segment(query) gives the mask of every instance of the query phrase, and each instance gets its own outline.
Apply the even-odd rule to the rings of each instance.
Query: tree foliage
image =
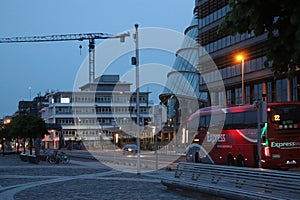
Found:
[[[277,77],[283,74],[287,74],[289,78],[294,76],[300,61],[300,1],[292,0],[246,0],[229,0],[229,4],[231,8],[231,11],[227,13],[224,20],[219,29],[221,32],[233,35],[237,33],[249,33],[253,31],[256,36],[267,34],[268,39],[267,44],[267,53],[266,51],[267,60],[264,65],[272,67],[275,76]]]
[[[0,139],[3,138],[10,138],[10,135],[7,127],[9,126],[6,124],[4,124],[0,126]]]
[[[32,138],[43,137],[45,133],[46,134],[48,133],[47,130],[46,125],[43,119],[35,115],[23,114],[24,115],[19,115],[13,118],[12,122],[9,126],[9,130],[10,134],[14,137],[27,138]]]

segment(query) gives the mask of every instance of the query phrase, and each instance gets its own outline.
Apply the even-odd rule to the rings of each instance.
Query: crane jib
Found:
[[[120,36],[115,36],[111,34],[101,33],[85,33],[83,34],[68,34],[60,35],[40,36],[36,36],[20,37],[0,38],[0,43],[6,43],[25,42],[40,42],[57,41],[79,40],[78,41],[93,39],[102,39],[115,38]]]
[[[107,39],[120,38],[120,42],[125,42],[125,37],[129,37],[130,33],[129,32],[117,35],[115,35],[104,33],[93,33],[71,34],[58,35],[42,36],[36,36],[22,37],[0,38],[0,43],[10,43],[31,42],[49,42],[64,41],[79,40],[77,41],[89,40],[89,82],[93,82],[95,78],[95,39]]]

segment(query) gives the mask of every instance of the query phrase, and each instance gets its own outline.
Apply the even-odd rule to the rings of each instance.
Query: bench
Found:
[[[294,199],[300,199],[300,173],[294,172],[271,170],[252,168],[245,168],[230,166],[211,165],[207,164],[182,162],[177,165],[174,178],[165,178],[161,180],[161,183],[169,189],[173,189],[185,191],[190,191],[204,193],[211,195],[223,197],[231,199]]]

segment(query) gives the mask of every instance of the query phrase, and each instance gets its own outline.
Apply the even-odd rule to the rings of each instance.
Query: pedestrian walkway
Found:
[[[174,172],[162,170],[145,173],[138,175],[131,173],[126,173],[112,169],[96,161],[71,160],[70,164],[65,164],[51,165],[47,162],[43,161],[38,164],[33,164],[21,161],[17,155],[9,155],[0,158],[0,200],[25,199],[68,199],[108,199],[152,199],[173,199],[177,200],[182,199],[197,199],[197,198],[177,192],[169,191],[160,183],[162,176],[174,176]],[[202,197],[200,199],[206,199]]]

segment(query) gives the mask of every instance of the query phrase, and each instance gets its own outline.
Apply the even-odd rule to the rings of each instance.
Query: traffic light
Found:
[[[136,57],[131,57],[131,63],[132,65],[136,65]]]

